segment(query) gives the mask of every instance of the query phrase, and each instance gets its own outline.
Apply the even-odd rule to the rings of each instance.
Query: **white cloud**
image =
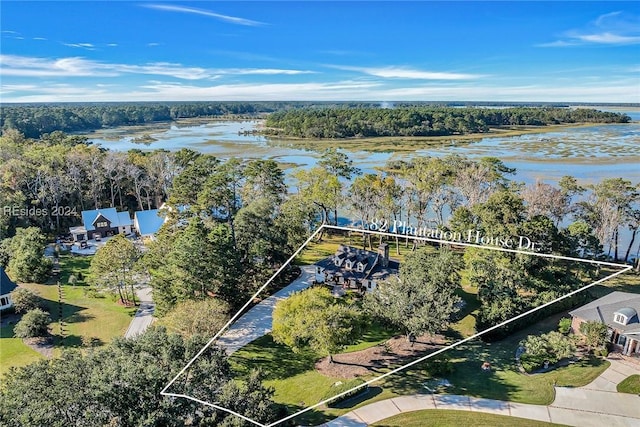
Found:
[[[603,32],[605,33],[580,35],[576,36],[580,40],[588,42],[604,44],[631,44],[640,43],[640,36],[625,36],[614,34],[610,32]]]
[[[86,49],[87,50],[95,50],[95,46],[91,43],[61,43],[64,45],[69,47]]]
[[[266,25],[261,22],[238,17],[220,14],[206,10],[182,6],[159,4],[142,5],[148,8],[159,10],[183,13],[195,14],[214,18],[221,21],[244,26],[255,26]]]
[[[47,39],[48,38],[38,37],[34,37],[31,39],[41,41],[46,41]]]
[[[79,77],[84,76],[107,77],[113,77],[125,74],[135,74],[169,76],[184,80],[207,80],[214,79],[221,75],[287,75],[308,74],[315,73],[309,70],[245,68],[211,69],[199,67],[190,67],[177,63],[162,62],[141,64],[130,64],[108,63],[85,59],[80,57],[71,57],[56,59],[29,57],[14,55],[0,55],[0,75],[7,76],[32,77]]]
[[[115,47],[119,45],[116,43],[108,43],[107,46],[110,47]]]
[[[10,87],[15,90],[7,96],[3,96],[4,102],[74,102],[89,99],[97,101],[191,101],[200,100],[207,101],[236,100],[240,101],[261,100],[290,100],[403,101],[428,100],[459,101],[463,100],[472,101],[573,102],[636,102],[640,94],[640,90],[635,79],[608,82],[596,85],[587,83],[555,85],[456,85],[444,87],[440,85],[427,85],[390,88],[384,82],[342,81],[327,83],[310,82],[304,83],[288,83],[226,84],[199,86],[191,84],[181,84],[162,82],[151,82],[141,87],[119,90],[95,86],[79,87],[52,86]]]
[[[553,42],[537,44],[536,47],[560,47],[590,45],[617,45],[640,44],[640,17],[636,15],[631,14],[620,11],[615,11],[598,16],[593,22],[587,24],[583,29],[575,29],[565,32],[563,38]]]
[[[360,72],[366,74],[377,77],[396,79],[440,80],[466,80],[480,78],[484,76],[479,75],[448,72],[439,72],[418,70],[409,68],[393,66],[383,67],[362,67],[342,66],[330,65],[329,67],[343,70]]]

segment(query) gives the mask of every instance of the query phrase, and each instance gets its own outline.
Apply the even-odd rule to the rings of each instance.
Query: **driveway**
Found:
[[[640,396],[616,392],[616,385],[630,375],[640,374],[640,367],[618,359],[614,354],[609,360],[612,365],[595,380],[586,386],[573,388],[563,387],[555,387],[555,402],[547,406],[518,403],[456,395],[441,395],[421,394],[397,397],[373,403],[354,410],[325,424],[326,427],[362,427],[402,413],[426,409],[450,409],[483,412],[581,427],[640,427]]]
[[[315,278],[315,265],[301,266],[301,275],[289,285],[259,303],[234,322],[224,334],[218,339],[217,344],[225,348],[229,355],[258,338],[261,337],[272,331],[273,311],[277,302],[287,298],[294,293],[305,289],[311,286]]]
[[[153,315],[155,307],[152,298],[152,289],[148,286],[144,286],[136,289],[136,294],[140,302],[140,305],[125,334],[125,338],[132,338],[144,332],[150,326],[153,321]]]

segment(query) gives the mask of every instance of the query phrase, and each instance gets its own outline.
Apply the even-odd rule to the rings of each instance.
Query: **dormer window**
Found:
[[[349,260],[346,260],[345,264],[345,268],[350,270],[351,269],[353,268],[353,261]]]
[[[357,271],[360,272],[364,272],[365,265],[361,262],[358,262],[357,265]]]
[[[630,323],[636,322],[638,321],[637,314],[636,310],[630,307],[625,307],[618,310],[614,313],[614,322],[622,325],[626,325]]]

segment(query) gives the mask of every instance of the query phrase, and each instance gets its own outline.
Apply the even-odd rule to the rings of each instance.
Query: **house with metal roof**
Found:
[[[82,211],[81,214],[83,225],[69,228],[74,241],[81,241],[112,236],[118,234],[130,234],[132,231],[133,222],[130,216],[129,212],[119,212],[114,208],[105,208],[101,209]]]
[[[162,209],[155,209],[143,211],[136,211],[134,214],[133,226],[136,231],[141,237],[154,239],[155,235],[160,229],[167,219],[166,210],[161,208]]]
[[[621,354],[640,357],[640,294],[629,293],[616,291],[570,312],[572,319],[571,330],[575,333],[580,333],[580,324],[587,321],[598,321],[607,325],[609,340]]]
[[[10,308],[13,304],[10,293],[17,288],[16,283],[11,280],[7,275],[4,268],[0,267],[0,310],[4,310]]]

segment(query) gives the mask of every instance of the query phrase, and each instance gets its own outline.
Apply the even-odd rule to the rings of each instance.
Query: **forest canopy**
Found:
[[[505,108],[484,108],[466,107],[462,108],[423,106],[388,108],[355,108],[299,109],[275,112],[267,117],[265,133],[272,135],[301,138],[333,138],[413,136],[442,136],[489,132],[490,128],[510,126],[541,126],[580,123],[626,123],[631,120],[627,115],[590,109],[575,109],[546,107],[540,108],[527,107]]]

